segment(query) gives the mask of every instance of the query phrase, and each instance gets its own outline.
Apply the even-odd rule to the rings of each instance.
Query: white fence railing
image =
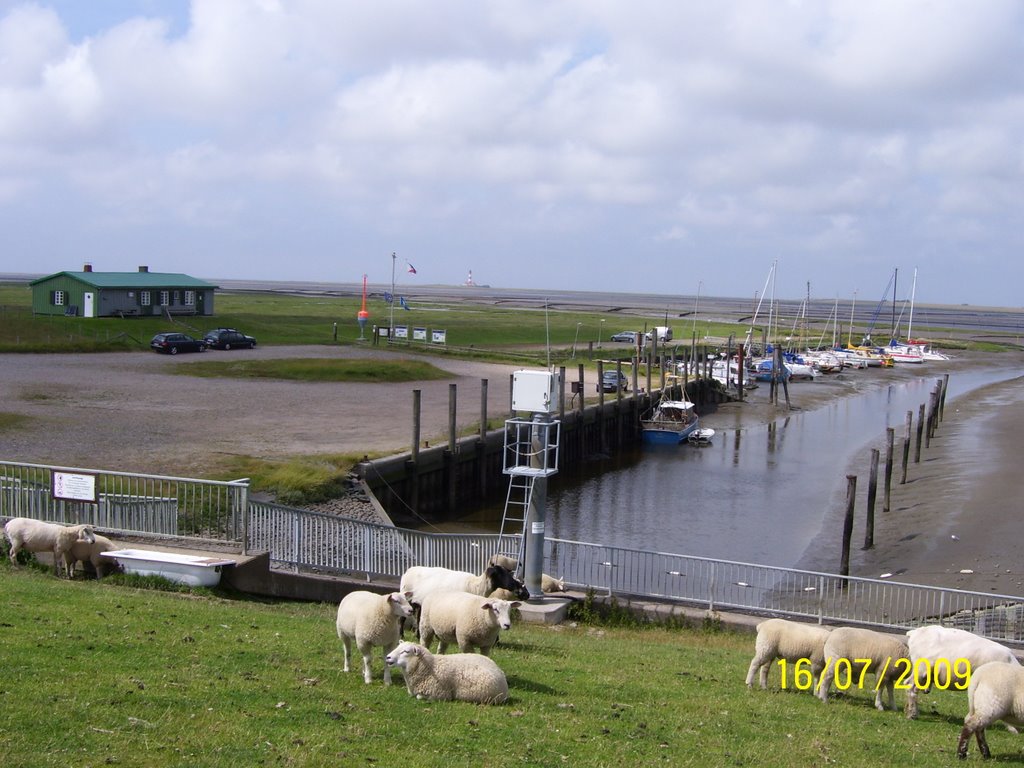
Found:
[[[92,469],[87,469],[0,461],[0,517],[26,517],[68,524],[91,524],[113,532],[142,533],[223,541],[243,542],[248,502],[248,481],[213,481]],[[63,495],[59,491],[62,482],[69,484]]]
[[[272,566],[302,572],[320,572],[366,579],[396,580],[411,565],[436,565],[479,573],[498,547],[499,534],[438,534],[404,529],[249,500],[246,481],[221,482],[0,462],[0,517],[26,516],[63,523],[92,523],[108,531],[185,536],[240,543],[244,550],[269,551]],[[896,629],[938,623],[965,629],[1001,642],[1024,644],[1024,597],[966,591],[595,544],[559,539],[546,539],[544,571],[564,579],[570,587],[616,597],[664,600],[722,609]],[[95,501],[55,498],[53,472],[88,475],[86,485],[95,489]]]
[[[1024,597],[973,592],[778,567],[616,547],[559,539],[546,539],[544,571],[564,579],[572,588],[625,598],[655,599],[705,606],[710,610],[734,610],[815,620],[822,623],[859,624],[881,628],[902,629],[934,623],[966,629],[1002,642],[1024,644]],[[498,546],[498,534],[438,534],[402,529],[268,504],[251,503],[249,548],[270,551],[272,565],[293,569],[331,572],[357,578],[398,580],[405,569],[413,565],[437,565],[479,573]]]

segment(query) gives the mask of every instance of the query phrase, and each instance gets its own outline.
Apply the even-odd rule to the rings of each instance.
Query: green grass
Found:
[[[34,420],[30,417],[12,413],[0,412],[0,432],[29,426]]]
[[[224,377],[258,379],[278,379],[317,382],[403,382],[447,379],[455,376],[425,361],[415,360],[346,360],[319,358],[289,358],[264,360],[232,360],[228,362],[217,360],[208,360],[177,368],[174,372],[184,375],[204,377]]]
[[[421,702],[409,697],[401,683],[384,688],[380,658],[374,659],[374,685],[363,685],[360,672],[341,673],[341,648],[334,629],[335,605],[252,601],[228,594],[159,592],[110,581],[61,581],[36,569],[12,569],[5,560],[0,566],[5,598],[0,603],[0,640],[4,661],[0,687],[0,753],[11,766],[121,765],[142,766],[338,765],[421,766],[745,766],[930,766],[955,763],[954,747],[966,707],[965,696],[948,692],[923,696],[922,718],[911,723],[899,712],[875,712],[869,692],[856,692],[824,704],[805,693],[747,690],[743,682],[753,647],[753,636],[682,628],[517,625],[503,636],[492,656],[508,675],[512,701],[503,707]],[[988,736],[996,757],[1013,759],[1022,753],[1019,739],[995,727]]]

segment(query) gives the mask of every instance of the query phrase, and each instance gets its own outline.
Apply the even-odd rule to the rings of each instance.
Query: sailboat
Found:
[[[913,313],[916,290],[917,268],[915,267],[912,286],[906,341],[901,342],[894,336],[891,340],[887,350],[896,362],[903,363],[922,363],[928,360],[949,360],[948,355],[932,350],[929,343],[925,341],[913,339],[911,335],[912,331]]]

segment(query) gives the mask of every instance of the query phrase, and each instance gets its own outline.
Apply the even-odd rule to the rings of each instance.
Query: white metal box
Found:
[[[560,382],[558,373],[550,371],[518,370],[513,373],[512,392],[512,410],[517,412],[552,413],[557,410],[558,391]]]

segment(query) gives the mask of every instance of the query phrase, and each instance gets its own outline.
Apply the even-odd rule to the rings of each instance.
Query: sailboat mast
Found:
[[[910,303],[910,309],[908,322],[907,341],[909,342],[911,338],[914,303],[916,290],[917,269],[915,266],[912,284],[912,289]]]
[[[890,338],[895,338],[897,329],[896,322],[897,286],[898,267],[894,268],[893,279],[893,296],[892,319]]]

